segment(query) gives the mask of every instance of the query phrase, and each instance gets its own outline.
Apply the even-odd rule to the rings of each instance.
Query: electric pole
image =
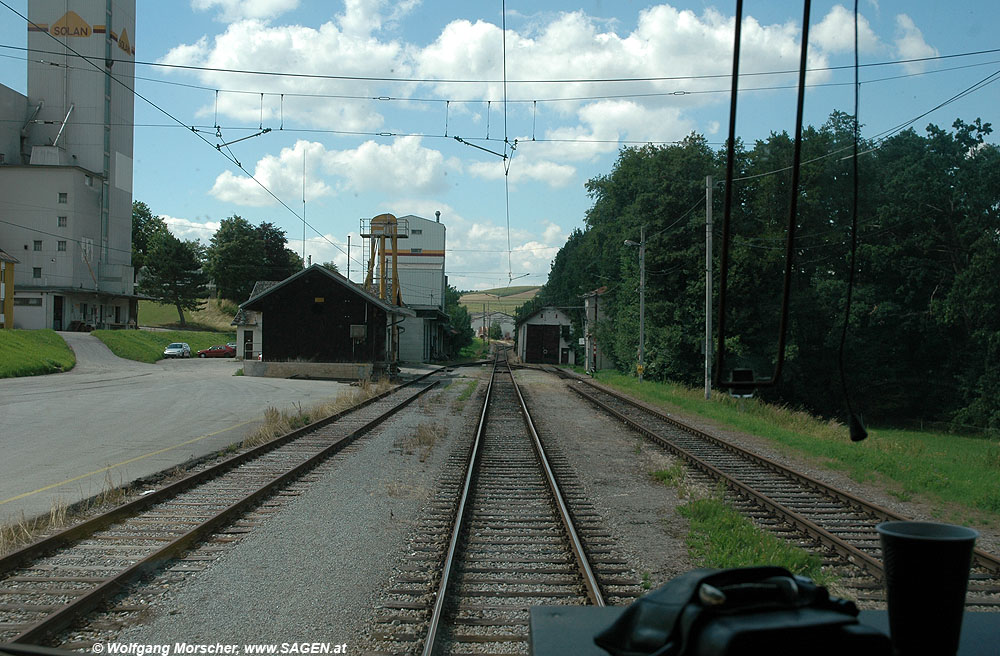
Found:
[[[639,338],[639,351],[637,372],[639,382],[643,382],[644,366],[644,298],[645,276],[644,270],[645,250],[645,226],[641,226],[640,241],[637,243],[631,240],[625,240],[625,245],[639,246],[640,278],[640,315]]]
[[[705,266],[706,276],[705,301],[705,364],[704,379],[705,399],[709,400],[711,392],[711,353],[712,323],[711,319],[712,311],[712,203],[713,179],[710,174],[706,179],[706,262]]]

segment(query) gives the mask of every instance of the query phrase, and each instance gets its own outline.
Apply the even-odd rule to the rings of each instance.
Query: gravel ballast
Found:
[[[295,499],[228,549],[214,563],[152,601],[152,619],[108,639],[124,643],[159,644],[182,642],[197,644],[316,642],[335,644],[357,645],[366,631],[377,591],[373,585],[388,579],[404,549],[419,510],[431,492],[461,422],[455,420],[459,408],[454,401],[478,370],[457,370],[450,386],[415,402],[418,412],[404,411],[352,445]],[[437,438],[433,446],[419,445],[413,440],[420,425],[433,425]]]

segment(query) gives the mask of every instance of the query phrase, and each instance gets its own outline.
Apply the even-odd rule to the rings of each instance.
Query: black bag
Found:
[[[630,605],[614,624],[594,638],[595,643],[614,656],[710,656],[766,654],[770,655],[849,656],[887,655],[891,653],[889,636],[857,622],[858,609],[853,602],[831,597],[825,587],[815,585],[809,578],[795,576],[781,567],[753,567],[727,570],[697,569],[676,578]]]

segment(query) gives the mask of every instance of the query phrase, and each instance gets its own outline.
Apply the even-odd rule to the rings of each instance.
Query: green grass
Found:
[[[232,320],[238,310],[238,305],[224,299],[206,299],[202,310],[184,312],[186,324],[184,330],[207,331],[230,331]],[[162,304],[151,301],[140,300],[138,317],[140,326],[170,328],[179,329],[179,317],[175,306]]]
[[[189,344],[193,355],[199,350],[218,344],[235,341],[235,333],[184,331],[154,331],[136,330],[122,331],[96,330],[91,332],[108,346],[111,351],[120,357],[147,363],[154,363],[163,358],[163,349],[172,342],[185,342]]]
[[[690,556],[698,567],[728,568],[767,565],[783,567],[794,573],[809,577],[821,585],[828,585],[830,577],[821,570],[821,557],[809,553],[761,529],[718,499],[706,498],[692,501],[678,508],[679,512],[690,521],[690,530],[687,539]]]
[[[766,404],[754,399],[737,400],[714,390],[711,401],[704,400],[703,390],[676,385],[645,382],[640,385],[635,378],[601,372],[598,380],[670,411],[681,411],[701,416],[741,431],[769,439],[786,452],[804,456],[822,466],[843,471],[856,480],[879,484],[900,499],[916,498],[933,504],[941,520],[963,522],[979,522],[989,525],[1000,521],[1000,487],[996,483],[1000,474],[1000,442],[994,439],[928,432],[869,428],[869,439],[859,443],[851,443],[846,427],[836,422],[822,421],[804,412]]]
[[[0,378],[27,376],[55,373],[71,369],[76,363],[75,355],[62,338],[51,330],[0,330]]]
[[[477,338],[473,338],[472,343],[462,348],[459,352],[456,361],[460,362],[467,361],[472,361],[484,359],[488,357],[488,346],[484,339]]]

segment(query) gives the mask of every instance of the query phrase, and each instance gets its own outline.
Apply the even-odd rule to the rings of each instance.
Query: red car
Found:
[[[197,352],[198,357],[204,358],[209,357],[227,357],[225,358],[235,357],[236,353],[236,349],[227,345],[216,345],[207,349],[203,349]]]

